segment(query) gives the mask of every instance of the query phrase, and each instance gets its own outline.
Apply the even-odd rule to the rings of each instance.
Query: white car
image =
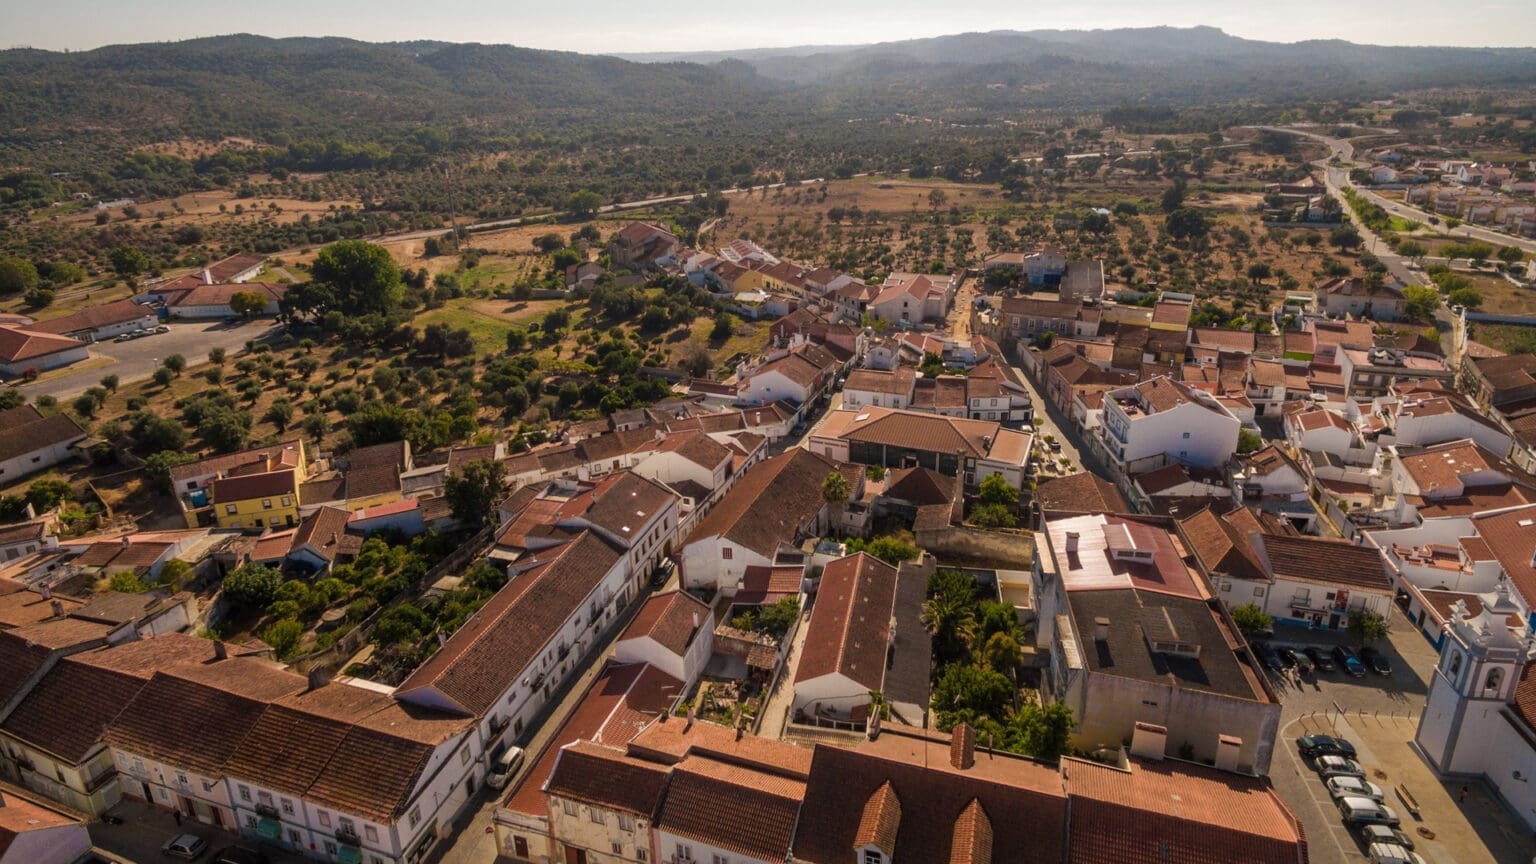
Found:
[[[1326,781],[1326,785],[1332,798],[1336,800],[1348,796],[1367,797],[1379,803],[1383,801],[1385,796],[1383,790],[1377,785],[1358,777],[1346,776],[1331,777]]]
[[[1334,756],[1320,756],[1314,762],[1314,766],[1320,776],[1326,779],[1335,777],[1348,776],[1359,778],[1364,778],[1366,774],[1365,770],[1358,762],[1344,757]]]

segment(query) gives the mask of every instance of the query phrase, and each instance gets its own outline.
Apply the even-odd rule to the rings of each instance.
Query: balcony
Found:
[[[259,803],[255,805],[255,812],[261,817],[273,819],[280,819],[279,811],[275,805],[266,803]]]
[[[342,824],[336,829],[335,836],[338,843],[349,846],[360,847],[361,841],[355,829],[348,825]]]

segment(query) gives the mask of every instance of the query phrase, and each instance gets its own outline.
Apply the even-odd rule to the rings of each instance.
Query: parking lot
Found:
[[[1396,619],[1388,640],[1378,645],[1393,667],[1391,677],[1370,673],[1358,679],[1339,671],[1313,674],[1298,680],[1285,674],[1270,675],[1283,700],[1281,726],[1270,774],[1273,784],[1304,825],[1312,864],[1338,864],[1367,861],[1364,851],[1344,824],[1331,796],[1309,762],[1298,755],[1295,739],[1306,734],[1333,734],[1354,744],[1368,780],[1386,791],[1385,802],[1402,818],[1401,830],[1416,842],[1416,851],[1430,864],[1467,864],[1487,861],[1526,864],[1536,853],[1536,844],[1481,784],[1443,783],[1412,746],[1436,656],[1431,644],[1405,623]],[[1348,639],[1346,634],[1280,626],[1271,644],[1299,648],[1311,645],[1325,652]],[[1420,806],[1419,819],[1412,816],[1395,791],[1401,783]],[[1458,801],[1466,784],[1466,801]]]
[[[193,365],[203,362],[212,348],[223,347],[232,357],[249,340],[260,338],[278,330],[269,318],[228,326],[220,321],[169,322],[169,331],[123,342],[107,340],[93,344],[88,349],[91,357],[72,370],[68,368],[46,373],[38,380],[20,387],[30,397],[47,394],[66,400],[97,384],[104,375],[115,374],[123,385],[150,377],[167,355],[180,353]]]

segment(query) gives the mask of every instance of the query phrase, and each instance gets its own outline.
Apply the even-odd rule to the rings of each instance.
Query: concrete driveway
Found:
[[[98,383],[103,376],[115,373],[123,385],[150,378],[166,356],[181,353],[191,366],[205,362],[209,351],[216,347],[223,347],[232,358],[250,340],[268,337],[281,330],[268,319],[230,325],[217,321],[169,322],[170,332],[124,342],[104,341],[89,346],[90,358],[71,369],[56,370],[31,383],[19,386],[28,397],[50,394],[62,401],[73,397]]]

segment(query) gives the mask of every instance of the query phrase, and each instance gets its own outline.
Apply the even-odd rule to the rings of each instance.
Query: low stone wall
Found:
[[[986,563],[1010,569],[1028,569],[1032,566],[1033,540],[1029,531],[985,529],[962,525],[920,532],[915,537],[917,544],[942,561],[960,563]]]

